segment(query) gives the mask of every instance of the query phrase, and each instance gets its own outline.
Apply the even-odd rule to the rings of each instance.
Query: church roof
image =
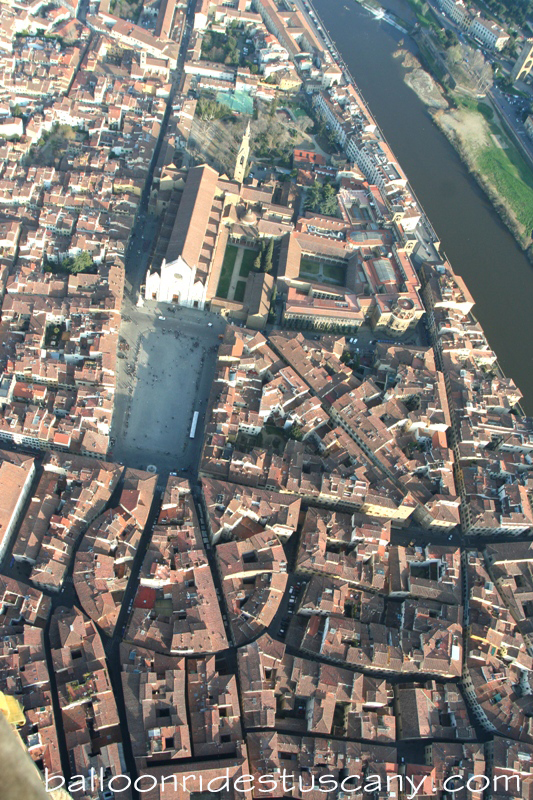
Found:
[[[186,182],[172,231],[166,255],[167,263],[176,260],[180,255],[190,267],[198,264],[203,243],[208,225],[219,176],[215,170],[207,165],[202,165],[189,170]]]
[[[255,213],[249,208],[243,216],[240,222],[245,225],[253,225],[257,223],[257,217]]]

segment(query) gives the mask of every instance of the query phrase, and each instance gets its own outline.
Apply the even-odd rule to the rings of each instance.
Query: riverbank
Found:
[[[532,334],[531,297],[533,293],[533,271],[531,264],[481,188],[471,175],[455,149],[428,115],[428,108],[404,81],[404,69],[393,53],[401,48],[414,51],[413,40],[396,31],[394,27],[375,19],[357,4],[341,0],[312,0],[324,28],[332,38],[395,155],[436,231],[444,252],[456,272],[463,277],[476,302],[475,312],[506,374],[514,379],[524,395],[524,411],[533,414],[533,362],[520,343],[530,341]],[[381,0],[381,4],[407,20],[410,11],[405,11],[405,0]]]
[[[531,236],[533,229],[533,172],[505,131],[496,121],[492,107],[475,99],[452,94],[432,77],[409,52],[405,54],[402,64],[405,69],[404,81],[429,109],[433,120],[454,147],[472,175],[487,195],[502,220],[509,229],[522,249],[527,252],[529,258],[533,263],[533,249]],[[397,51],[394,56],[402,56],[405,51]]]
[[[533,227],[533,174],[515,147],[501,128],[495,123],[490,123],[480,112],[461,108],[432,113],[435,123],[454,146],[472,174],[484,190],[502,219],[509,228],[522,248],[532,257],[531,234]]]

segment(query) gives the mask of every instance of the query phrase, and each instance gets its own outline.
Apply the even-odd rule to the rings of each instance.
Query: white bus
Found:
[[[192,440],[195,436],[198,421],[199,413],[198,411],[195,411],[193,415],[192,423],[190,431],[190,437]]]

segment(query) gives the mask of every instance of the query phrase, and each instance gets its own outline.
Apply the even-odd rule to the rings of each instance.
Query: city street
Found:
[[[533,145],[526,131],[522,121],[522,109],[526,107],[523,104],[518,107],[510,102],[503,92],[498,87],[493,86],[489,93],[490,98],[502,114],[509,127],[515,133],[517,145],[521,145],[523,154],[528,158],[531,166],[533,166]]]

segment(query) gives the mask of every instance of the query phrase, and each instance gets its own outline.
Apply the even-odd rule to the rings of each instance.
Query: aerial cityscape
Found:
[[[203,800],[360,799],[381,800],[533,800],[533,421],[515,375],[506,375],[476,315],[475,289],[456,273],[431,222],[319,13],[305,0],[0,0],[0,800]],[[532,158],[533,7],[492,2],[478,6],[458,0],[401,0],[420,16],[415,24],[371,0],[330,0],[367,16],[378,36],[394,35],[412,89],[448,98],[434,121],[458,149],[512,246],[531,256],[533,185],[522,166]],[[523,216],[514,208],[515,176],[497,197],[447,126],[465,111],[502,124],[490,142],[519,165]],[[462,67],[475,82],[475,91],[447,64],[458,96],[430,66],[464,44]],[[523,354],[525,382],[531,362],[529,340],[513,343]],[[410,36],[426,60],[409,63]],[[504,130],[507,104],[517,108]]]

